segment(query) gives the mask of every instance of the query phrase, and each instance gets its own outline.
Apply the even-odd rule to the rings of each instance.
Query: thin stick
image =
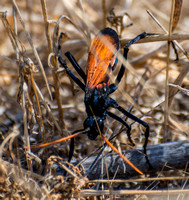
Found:
[[[141,43],[154,42],[163,41],[167,41],[168,39],[168,31],[164,32],[167,34],[160,34],[148,35],[144,38],[136,42],[135,44]],[[189,40],[189,34],[176,33],[172,33],[171,35],[171,39],[172,41],[175,40]],[[130,38],[126,39],[122,39],[120,42],[122,47],[123,47],[133,38]],[[161,24],[160,28],[165,29]],[[157,19],[153,16],[153,19],[156,19],[155,22]],[[150,14],[150,11],[146,11],[149,12]]]
[[[169,103],[168,105],[169,97],[169,68],[170,58],[169,60],[170,55],[170,51],[171,37],[172,30],[173,20],[175,5],[175,0],[172,0],[172,5],[170,18],[169,29],[168,41],[167,52],[167,63],[166,72],[165,89],[165,99],[164,110],[165,108],[164,113],[164,134],[163,141],[166,142],[168,141],[171,135],[170,134],[168,131],[168,123],[169,107]]]
[[[156,181],[168,181],[183,180],[188,180],[189,178],[189,176],[176,176],[171,177],[157,177],[147,178],[131,179],[126,180],[124,179],[108,180],[112,183],[126,183],[141,182]],[[101,180],[89,180],[90,183],[107,183],[107,180],[105,179]]]
[[[159,198],[160,200],[162,196],[166,195],[167,196],[167,200],[170,195],[182,193],[183,194],[187,194],[189,193],[189,189],[180,189],[178,190],[112,190],[111,193],[113,195],[157,195],[155,196],[160,195]],[[109,190],[100,190],[84,189],[86,190],[81,190],[81,196],[84,197],[94,196],[105,195],[110,195],[110,194]]]
[[[189,90],[185,88],[182,88],[181,86],[169,83],[171,84],[168,85],[176,88],[185,94],[185,95],[189,96]]]
[[[41,0],[42,10],[44,19],[45,27],[45,31],[48,44],[49,50],[49,52],[52,52],[53,50],[52,43],[49,30],[49,25],[47,13],[46,5],[45,0]]]

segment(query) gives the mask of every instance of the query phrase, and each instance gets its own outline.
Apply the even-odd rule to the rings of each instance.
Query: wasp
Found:
[[[96,35],[92,41],[89,49],[87,66],[86,69],[86,74],[76,61],[70,52],[66,52],[65,55],[71,63],[82,80],[79,79],[67,66],[64,60],[61,55],[61,41],[64,34],[60,34],[58,48],[58,60],[61,65],[66,71],[67,73],[73,80],[85,93],[84,100],[87,116],[83,124],[83,129],[74,131],[74,133],[79,132],[88,135],[89,140],[95,140],[97,136],[103,133],[104,124],[107,115],[123,124],[127,129],[127,134],[130,142],[133,144],[130,134],[131,130],[131,126],[124,120],[114,113],[109,111],[111,107],[119,111],[129,118],[145,127],[145,141],[143,146],[144,150],[144,154],[146,155],[146,150],[149,134],[149,125],[144,121],[128,112],[115,101],[115,100],[109,96],[116,91],[121,80],[124,74],[126,67],[123,63],[121,66],[119,71],[114,83],[111,84],[110,75],[114,70],[116,66],[118,59],[116,55],[120,48],[120,43],[119,38],[117,34],[113,29],[109,28],[105,28]],[[129,47],[134,43],[145,37],[148,35],[144,32],[137,36],[129,42],[126,45],[123,49],[123,56],[127,61],[127,56],[129,51]],[[70,161],[73,155],[74,149],[74,136],[71,140],[70,146],[69,161]]]

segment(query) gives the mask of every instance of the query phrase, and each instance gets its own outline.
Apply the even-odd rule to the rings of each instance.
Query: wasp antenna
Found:
[[[58,54],[61,58],[61,46],[62,38],[64,34],[65,33],[61,32],[59,37],[58,40]]]
[[[127,43],[125,47],[128,48],[133,44],[146,37],[148,35],[146,34],[148,33],[144,32],[140,34]]]
[[[109,145],[111,149],[112,147],[112,150],[116,152],[124,161],[128,164],[137,172],[142,175],[144,174],[136,167],[122,154],[107,140],[104,136],[101,136],[103,140],[107,143],[108,147]]]
[[[61,32],[59,37],[58,40],[58,55],[61,56],[61,44],[68,40],[69,38],[66,33],[62,32]]]
[[[74,134],[60,139],[47,143],[39,145],[28,147],[29,146],[24,146],[25,149],[29,149],[40,148],[49,146],[53,144],[59,143],[73,138],[77,136],[82,133],[84,132],[78,132],[74,133]]]

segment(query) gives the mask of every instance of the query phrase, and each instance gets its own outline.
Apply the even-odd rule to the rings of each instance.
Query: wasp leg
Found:
[[[135,145],[133,141],[132,142],[131,133],[131,127],[128,123],[118,116],[113,113],[112,113],[108,111],[107,112],[107,113],[109,116],[123,124],[127,129],[127,135],[130,142],[134,147]]]
[[[144,32],[140,34],[127,43],[124,48],[123,52],[123,56],[127,61],[127,56],[129,51],[129,47],[133,44],[142,39],[146,37],[147,33],[146,35],[146,32]],[[124,74],[124,73],[126,66],[125,67],[123,63],[122,62],[121,68],[116,79],[116,83],[118,84],[121,80]]]
[[[70,52],[66,52],[65,55],[69,60],[70,61],[72,65],[75,69],[77,72],[81,77],[86,84],[86,74],[85,73],[79,65],[73,56]]]
[[[119,106],[116,108],[126,116],[142,125],[146,128],[145,135],[145,141],[143,146],[144,150],[144,154],[146,155],[146,149],[148,141],[149,135],[149,126],[146,122],[135,116],[130,113],[124,109],[120,106]]]
[[[126,44],[123,50],[123,56],[125,59],[126,60],[127,60],[127,56],[129,51],[129,47],[133,44],[141,39],[146,37],[147,33],[146,35],[146,32],[144,32],[134,38]],[[116,79],[115,83],[110,85],[110,90],[109,92],[110,94],[114,92],[117,88],[117,86],[120,82],[124,74],[126,67],[123,63],[122,63],[121,67]]]
[[[85,86],[75,75],[67,66],[63,59],[62,58],[60,54],[58,57],[58,60],[60,63],[65,69],[67,73],[79,87],[84,91],[85,91]]]
[[[74,150],[74,136],[71,140],[70,144],[70,148],[68,162],[70,162],[73,156]],[[79,133],[84,134],[88,133],[89,129],[87,127],[86,129],[82,129],[74,131],[72,134],[72,135],[76,133]]]
[[[67,73],[80,88],[84,91],[85,91],[85,86],[75,75],[67,66],[61,55],[61,42],[63,34],[61,32],[58,42],[58,60],[60,63],[65,69]]]
[[[145,156],[146,154],[146,149],[148,141],[149,135],[149,126],[146,122],[135,116],[130,113],[120,106],[119,105],[114,99],[110,98],[109,99],[109,106],[114,108],[118,110],[124,114],[126,116],[133,120],[142,125],[146,128],[145,135],[145,141],[143,146],[144,152]]]
[[[174,42],[172,40],[171,43],[174,50],[176,57],[175,61],[178,61],[179,59],[178,51],[176,47]]]
[[[74,150],[74,138],[72,138],[70,144],[70,148],[69,153],[68,162],[70,163],[71,160],[73,156]],[[73,132],[72,134],[74,134]]]

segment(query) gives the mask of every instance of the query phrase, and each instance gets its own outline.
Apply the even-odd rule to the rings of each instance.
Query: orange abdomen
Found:
[[[86,86],[90,89],[99,88],[99,89],[105,84],[109,84],[109,75],[111,72],[116,60],[116,58],[115,54],[119,48],[119,39],[117,33],[113,30],[109,28],[106,28],[101,31],[93,40],[90,47],[88,56],[87,77]]]

